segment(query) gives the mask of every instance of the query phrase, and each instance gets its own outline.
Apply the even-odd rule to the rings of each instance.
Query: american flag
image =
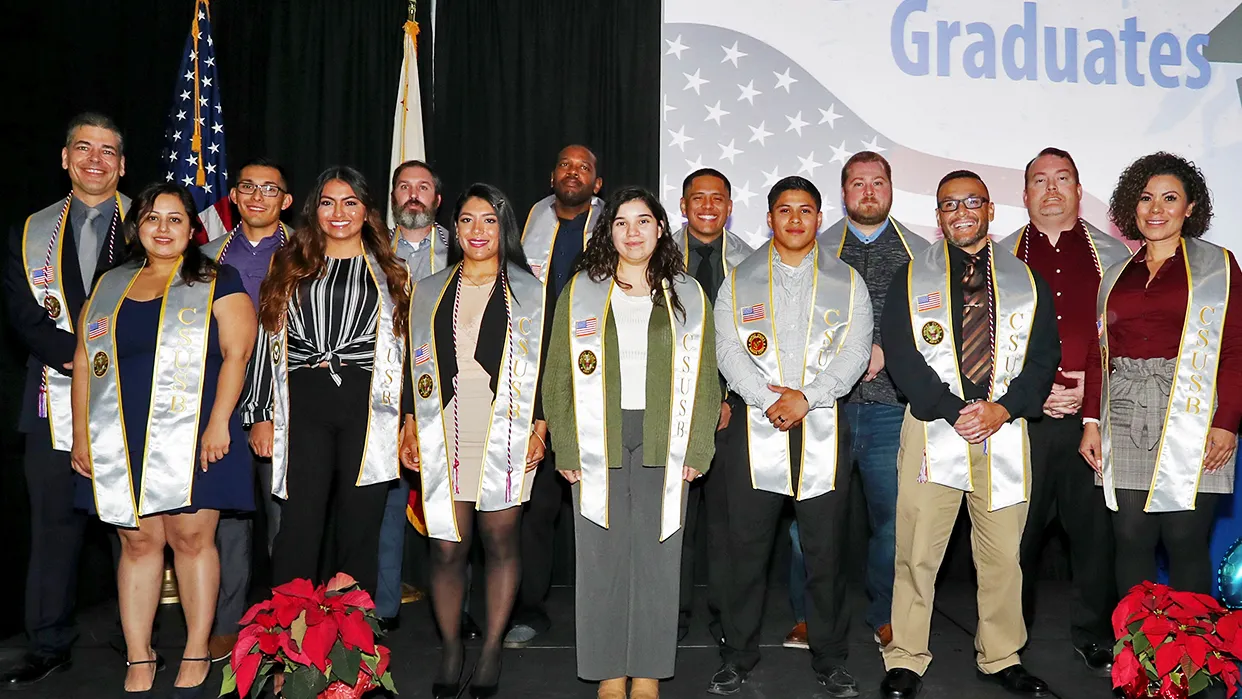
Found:
[[[219,237],[232,228],[232,215],[229,207],[225,150],[225,138],[214,42],[212,38],[208,0],[195,0],[195,14],[185,47],[170,112],[163,159],[166,181],[184,184],[193,194],[199,216],[207,230],[207,239]]]
[[[744,323],[764,320],[766,316],[764,304],[761,303],[743,308],[741,312],[742,322]]]
[[[575,336],[580,337],[588,337],[594,335],[597,330],[597,326],[598,322],[596,317],[592,317],[587,319],[575,322],[574,326]]]
[[[55,276],[53,267],[49,266],[45,266],[36,269],[31,272],[31,281],[34,286],[47,286],[54,282]]]
[[[416,366],[426,363],[431,360],[431,352],[429,343],[425,343],[415,349],[414,356]]]
[[[932,311],[941,308],[942,304],[942,299],[941,292],[938,291],[916,297],[916,309],[919,313]]]
[[[93,340],[103,336],[108,332],[109,326],[109,320],[106,316],[88,323],[87,330],[87,340]]]

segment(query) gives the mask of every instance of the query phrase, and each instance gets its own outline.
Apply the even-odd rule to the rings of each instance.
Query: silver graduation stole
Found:
[[[194,476],[199,459],[198,444],[200,419],[210,412],[210,405],[204,412],[201,400],[206,373],[206,357],[216,281],[187,284],[180,278],[181,261],[169,279],[162,301],[140,489],[136,504],[130,473],[130,460],[125,437],[115,337],[118,315],[127,293],[144,266],[131,262],[102,275],[87,307],[84,343],[90,370],[88,389],[88,433],[96,507],[101,520],[122,527],[137,528],[138,517],[189,506]]]
[[[549,195],[535,204],[531,209],[522,233],[522,245],[532,270],[541,283],[546,285],[551,266],[551,258],[560,223],[554,207],[555,195]],[[603,208],[604,202],[594,195],[591,199],[590,209],[584,227],[582,246],[583,250],[592,233],[592,229]]]
[[[992,382],[988,399],[994,401],[1005,394],[1011,381],[1020,373],[1024,365],[1034,319],[1037,295],[1033,274],[1025,264],[999,246],[989,243],[989,279],[994,313]],[[963,396],[951,311],[951,290],[947,242],[941,241],[914,258],[910,264],[908,300],[915,344],[927,363],[958,397]],[[1018,418],[1005,424],[985,442],[984,452],[989,474],[989,511],[995,511],[1027,500],[1026,469],[1029,453],[1025,418]],[[923,423],[926,436],[923,475],[926,481],[967,492],[974,491],[969,444],[945,421],[939,419]]]
[[[743,242],[726,229],[721,233],[723,258],[721,262],[722,270],[725,276],[744,261],[753,251]],[[674,238],[683,256],[683,261],[688,274],[692,275],[689,247],[689,238],[690,234],[688,226],[684,226],[681,230],[674,234]]]
[[[1103,270],[1118,262],[1129,259],[1130,253],[1129,248],[1121,241],[1107,234],[1083,219],[1078,219],[1083,225],[1089,245],[1093,254],[1097,272],[1102,276]],[[1024,261],[1028,258],[1023,251],[1024,243],[1029,243],[1028,236],[1030,232],[1029,224],[1017,230],[1011,237],[1004,240],[1013,240],[1012,253]]]
[[[911,259],[928,248],[929,243],[921,236],[903,231],[897,221],[890,216],[888,220]],[[835,253],[839,258],[843,250],[846,238],[849,234],[847,220],[843,217],[838,223],[834,223],[828,230],[835,230],[839,225],[840,235],[836,237],[836,244]],[[827,230],[824,235],[828,235]]]
[[[509,287],[505,292],[510,317],[487,434],[479,491],[473,495],[478,511],[497,511],[520,505],[526,476],[526,458],[539,379],[539,363],[543,333],[545,293],[541,283],[525,271],[510,264],[506,275]],[[418,429],[423,504],[429,537],[460,542],[453,505],[456,476],[447,446],[434,326],[435,315],[460,265],[455,265],[415,284],[410,307],[411,374],[415,379],[415,410]],[[479,419],[483,416],[473,415],[467,419]]]
[[[800,478],[795,491],[792,481],[789,434],[773,426],[759,407],[747,405],[746,412],[750,469],[753,488],[805,500],[833,491],[837,469],[839,409],[835,402],[831,405],[810,410],[804,419]],[[755,364],[770,385],[784,385],[777,337],[772,289],[772,267],[777,253],[769,241],[732,273],[734,330]],[[817,244],[813,252],[815,270],[803,363],[803,385],[810,384],[838,353],[849,333],[851,314],[855,300],[856,272]]]
[[[608,529],[609,472],[606,417],[608,400],[605,379],[604,333],[607,323],[614,280],[595,282],[583,271],[571,280],[564,293],[570,305],[569,347],[572,364],[575,423],[580,455],[580,510],[585,519]],[[680,529],[683,473],[688,446],[702,352],[704,329],[709,307],[701,287],[690,277],[680,274],[673,283],[685,310],[684,320],[672,308],[668,291],[664,290],[664,312],[668,313],[673,342],[671,401],[668,450],[662,491],[660,541],[664,541]],[[627,341],[647,342],[647,338],[631,338]]]
[[[1199,480],[1207,448],[1207,439],[1216,406],[1216,381],[1230,286],[1229,256],[1227,250],[1201,240],[1183,238],[1181,243],[1188,284],[1187,310],[1165,420],[1145,512],[1171,512],[1195,509]],[[1101,436],[1102,440],[1102,478],[1107,507],[1118,510],[1112,466],[1112,421],[1109,390],[1110,358],[1108,346],[1107,304],[1110,291],[1129,263],[1127,259],[1108,268],[1101,283],[1097,304],[1102,364]]]
[[[200,248],[204,255],[219,263],[224,261],[221,257],[232,241],[239,235],[244,235],[241,231],[241,224],[239,223],[230,231],[226,234],[208,242]],[[275,235],[279,235],[282,241],[288,241],[288,236],[287,229],[283,222],[278,222]]]
[[[63,285],[61,261],[64,247],[64,232],[67,225],[72,199],[72,194],[63,201],[53,204],[28,217],[24,227],[22,245],[23,264],[31,293],[43,307],[58,329],[73,334],[75,319],[71,318]],[[45,366],[42,371],[41,408],[45,409],[50,428],[52,445],[55,450],[69,452],[72,446],[72,424],[71,377]],[[131,202],[129,198],[117,193],[115,199],[117,208],[113,218],[113,226],[118,224]],[[90,295],[91,289],[85,289],[86,295]]]
[[[394,480],[400,476],[397,444],[400,430],[401,397],[405,348],[402,339],[394,335],[395,306],[388,291],[386,275],[375,257],[369,252],[364,252],[366,264],[378,291],[379,304],[375,353],[370,381],[367,437],[355,486],[365,486]],[[272,479],[272,494],[287,500],[288,440],[290,401],[288,389],[287,319],[278,331],[266,333],[273,365],[273,423],[274,431]]]

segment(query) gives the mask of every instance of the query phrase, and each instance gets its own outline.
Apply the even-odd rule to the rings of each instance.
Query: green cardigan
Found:
[[[557,305],[551,334],[542,386],[542,405],[556,454],[556,468],[560,470],[580,470],[575,417],[575,404],[571,372],[576,370],[576,360],[570,356],[570,305],[567,301]],[[671,418],[672,336],[668,315],[661,302],[654,304],[648,330],[647,374],[643,434],[643,465],[661,468],[667,464],[668,436]],[[715,449],[715,435],[722,397],[718,378],[712,308],[708,303],[704,325],[702,351],[685,465],[701,472],[708,471]],[[606,428],[609,467],[621,468],[621,402],[619,357],[617,331],[610,311],[605,324],[603,369],[606,389]]]

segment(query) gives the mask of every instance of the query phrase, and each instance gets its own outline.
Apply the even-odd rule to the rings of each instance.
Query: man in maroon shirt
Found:
[[[1082,191],[1076,165],[1068,152],[1048,147],[1026,166],[1024,200],[1031,222],[1005,241],[1019,258],[1046,280],[1053,291],[1062,356],[1054,386],[1044,405],[1044,418],[1029,422],[1031,449],[1031,491],[1027,522],[1020,549],[1023,578],[1024,619],[1029,626],[1034,618],[1034,601],[1040,555],[1054,508],[1069,539],[1071,563],[1078,602],[1071,619],[1071,641],[1089,669],[1102,677],[1110,676],[1113,655],[1110,616],[1116,600],[1113,570],[1113,539],[1109,515],[1091,469],[1077,450],[1083,432],[1080,416],[1083,401],[1084,375],[1089,347],[1097,342],[1095,310],[1099,281],[1105,268],[1129,256],[1125,244],[1083,221],[1078,215]]]

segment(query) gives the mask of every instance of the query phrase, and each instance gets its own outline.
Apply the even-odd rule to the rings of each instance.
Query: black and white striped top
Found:
[[[303,282],[289,302],[287,316],[288,367],[290,371],[319,366],[326,362],[334,379],[340,384],[338,369],[344,364],[369,371],[373,368],[379,308],[379,290],[369,272],[364,255],[347,259],[327,258],[327,268],[321,278]],[[269,340],[266,333],[260,331],[248,370],[247,390],[242,405],[243,421],[247,424],[271,419],[272,393],[272,375]]]

